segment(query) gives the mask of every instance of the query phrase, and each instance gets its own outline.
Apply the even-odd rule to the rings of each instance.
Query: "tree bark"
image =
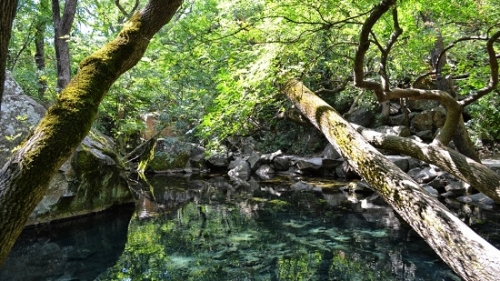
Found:
[[[57,91],[60,92],[66,87],[70,80],[71,76],[69,45],[68,40],[73,23],[78,0],[66,0],[62,17],[60,13],[60,5],[59,0],[52,0],[52,13],[54,25],[54,42],[56,57],[56,63],[58,76],[57,83]]]
[[[12,29],[12,24],[16,13],[18,0],[2,0],[0,6],[0,63],[0,115],[1,113],[1,103],[3,96],[4,85],[5,77],[5,72],[8,53],[8,47],[11,35]]]
[[[36,27],[35,42],[35,53],[34,57],[35,63],[37,67],[38,73],[37,71],[38,85],[38,97],[42,102],[46,92],[48,88],[47,80],[44,74],[46,65],[45,60],[45,47],[44,49],[45,43],[44,39],[45,31],[45,23],[41,23]]]
[[[28,217],[42,198],[52,177],[88,133],[98,110],[99,103],[117,78],[136,64],[143,55],[153,35],[171,19],[181,4],[183,0],[150,0],[144,9],[134,15],[115,39],[82,61],[78,73],[61,93],[56,103],[47,111],[46,115],[35,129],[32,135],[12,156],[9,162],[5,164],[0,173],[0,265],[4,262],[10,250],[23,228]]]
[[[361,135],[328,104],[315,95],[300,82],[293,80],[285,84],[282,90],[301,111],[327,138],[331,143],[338,146],[349,163],[385,200],[434,250],[456,273],[466,280],[496,280],[500,273],[500,251],[494,247],[474,232],[454,215],[436,199],[424,191],[406,174],[370,145],[366,141]]]
[[[478,162],[448,147],[422,143],[411,139],[391,135],[387,135],[367,129],[357,125],[353,125],[369,143],[376,147],[407,155],[431,164],[438,166],[449,173],[462,180],[491,198],[496,202],[500,204],[500,175]]]

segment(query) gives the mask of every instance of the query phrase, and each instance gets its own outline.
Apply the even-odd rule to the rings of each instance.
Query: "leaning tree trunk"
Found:
[[[183,0],[150,0],[144,9],[132,17],[124,26],[117,38],[81,62],[79,72],[60,95],[55,105],[50,108],[31,136],[18,151],[14,153],[9,162],[5,164],[0,173],[0,265],[4,262],[10,250],[23,228],[28,217],[42,198],[52,177],[88,133],[98,109],[99,104],[110,87],[119,76],[132,67],[140,60],[154,34],[171,19]]]
[[[451,174],[469,184],[495,201],[500,205],[500,175],[484,165],[454,150],[447,147],[434,144],[427,144],[411,139],[392,135],[388,135],[364,128],[357,125],[353,125],[372,146],[411,156],[427,163],[436,165]]]
[[[366,141],[361,135],[328,104],[315,95],[300,82],[294,80],[284,84],[283,91],[301,111],[318,129],[322,131],[329,141],[339,146],[345,158],[354,168],[395,210],[434,250],[456,273],[466,280],[496,280],[500,274],[500,251],[494,247],[478,235],[449,211],[444,205],[427,193],[405,173],[370,145]]]

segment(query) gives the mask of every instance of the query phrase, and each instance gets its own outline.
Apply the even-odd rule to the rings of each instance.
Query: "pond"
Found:
[[[223,177],[199,178],[156,176],[136,188],[141,195],[135,208],[119,208],[90,217],[42,227],[27,229],[19,240],[0,273],[0,280],[200,280],[460,280],[417,234],[405,223],[375,194],[368,191],[354,193],[342,190],[346,183],[315,179],[307,179],[315,188],[309,191],[296,191],[289,186],[298,179],[285,178],[269,181],[232,182]],[[499,220],[496,212],[480,210],[472,206],[464,208],[457,204],[456,212],[474,224],[483,236],[498,247]]]

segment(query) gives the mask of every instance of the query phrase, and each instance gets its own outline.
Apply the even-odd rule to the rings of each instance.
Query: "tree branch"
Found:
[[[459,102],[462,106],[466,106],[476,101],[480,98],[491,92],[497,88],[499,80],[499,70],[498,59],[493,45],[500,37],[500,31],[498,31],[488,40],[486,48],[489,56],[490,76],[490,80],[487,86],[480,89],[475,93]]]
[[[375,94],[380,103],[386,100],[383,89],[381,84],[373,81],[366,81],[364,75],[363,66],[366,53],[368,50],[370,45],[370,41],[369,37],[373,27],[376,23],[382,16],[386,12],[396,3],[396,0],[384,0],[372,10],[369,17],[365,21],[363,25],[360,33],[359,44],[356,52],[354,64],[354,85],[357,87],[368,90],[372,90]]]

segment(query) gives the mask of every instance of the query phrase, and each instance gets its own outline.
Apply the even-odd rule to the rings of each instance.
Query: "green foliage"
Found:
[[[311,151],[306,147],[293,147],[307,144],[296,141],[304,131],[285,121],[276,119],[276,115],[289,107],[279,92],[278,84],[289,77],[301,78],[311,89],[334,89],[352,76],[352,67],[360,29],[370,10],[380,0],[346,1],[303,1],[293,0],[277,1],[259,0],[217,1],[213,0],[201,1],[187,0],[175,20],[150,42],[150,47],[139,64],[115,83],[101,104],[99,116],[94,125],[118,139],[120,143],[135,143],[144,126],[141,114],[153,112],[159,116],[158,127],[173,127],[177,134],[191,141],[199,140],[206,145],[216,147],[232,136],[260,135],[268,148],[289,148],[293,151]],[[430,70],[430,51],[435,47],[438,31],[445,46],[464,36],[485,36],[495,31],[500,12],[495,1],[431,1],[427,0],[411,1],[402,0],[397,5],[400,25],[404,32],[394,46],[389,57],[388,71],[391,87],[406,79],[412,80]],[[54,88],[56,77],[52,40],[51,15],[47,0],[35,1],[21,1],[10,48],[12,54],[9,65],[15,77],[29,95],[36,96],[39,78],[46,80],[50,89]],[[72,69],[76,73],[79,61],[115,35],[127,18],[112,1],[80,1],[73,32],[68,39],[71,45]],[[470,40],[460,42],[446,53],[448,62],[443,69],[443,76],[468,74],[468,78],[456,81],[456,90],[459,95],[466,95],[486,85],[489,73],[483,41]],[[380,51],[376,43],[384,47],[394,30],[391,13],[387,13],[375,26],[365,62],[366,78],[379,80]],[[491,135],[496,137],[496,111],[490,108],[496,101],[487,96],[471,110],[474,120],[472,128],[480,130],[491,129]],[[37,73],[33,60],[35,23],[46,23],[46,60],[48,64],[44,73]],[[359,92],[349,84],[342,93],[322,96],[341,112],[346,112]],[[366,91],[358,102],[364,106],[373,106],[373,95]],[[123,7],[131,8],[135,1],[120,1]],[[50,90],[49,99],[55,98],[55,92]],[[492,113],[487,116],[476,114],[485,111]]]

